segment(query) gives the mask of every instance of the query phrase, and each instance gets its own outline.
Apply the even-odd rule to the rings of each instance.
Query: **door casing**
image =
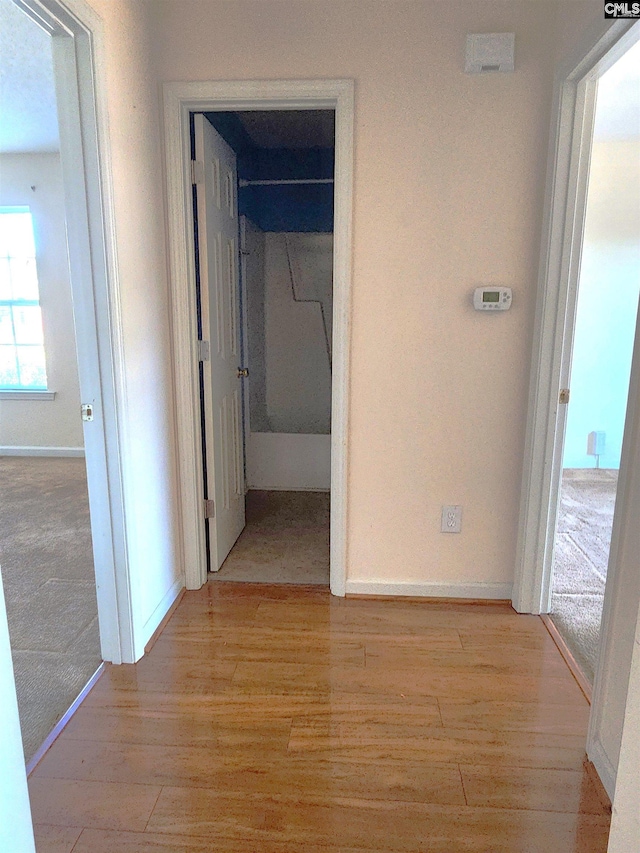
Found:
[[[121,314],[115,248],[106,99],[102,72],[105,50],[102,22],[93,10],[81,0],[13,0],[51,36],[59,123],[71,285],[73,298],[80,385],[82,401],[93,404],[94,420],[85,425],[84,433],[102,658],[113,663],[134,662],[144,651],[136,648],[134,617],[126,538],[122,413],[126,410]]]
[[[334,292],[333,323],[334,334],[332,392],[330,563],[330,588],[334,595],[345,596],[347,557],[347,533],[348,436],[351,311],[353,143],[354,85],[352,80],[271,80],[267,81],[223,81],[167,83],[163,86],[171,304],[176,405],[179,493],[181,497],[182,554],[187,589],[197,589],[205,582],[207,575],[199,398],[193,224],[191,197],[191,154],[189,113],[210,111],[335,109],[335,163],[333,280]]]
[[[637,40],[640,25],[629,21],[615,21],[603,34],[601,26],[586,33],[573,55],[560,68],[555,81],[542,243],[534,333],[513,598],[514,610],[523,613],[545,614],[550,608],[553,550],[560,488],[565,412],[559,402],[559,391],[568,382],[586,200],[597,79]],[[616,772],[601,744],[601,731],[606,722],[606,683],[614,633],[617,629],[614,604],[619,594],[618,551],[628,513],[629,472],[635,424],[640,415],[640,342],[637,331],[610,551],[608,579],[605,592],[599,653],[593,689],[587,750],[609,795],[613,799]]]
[[[513,606],[519,613],[547,613],[550,605],[553,543],[557,513],[566,407],[558,402],[560,389],[568,386],[572,340],[586,202],[597,77],[614,63],[637,36],[628,32],[633,23],[617,21],[599,39],[587,38],[577,55],[565,64],[556,78],[543,231],[530,384],[513,601]]]

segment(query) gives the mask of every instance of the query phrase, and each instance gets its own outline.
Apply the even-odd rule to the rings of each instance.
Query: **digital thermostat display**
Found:
[[[477,287],[474,292],[473,302],[475,310],[485,310],[502,311],[507,310],[511,307],[512,295],[511,288],[505,287]]]

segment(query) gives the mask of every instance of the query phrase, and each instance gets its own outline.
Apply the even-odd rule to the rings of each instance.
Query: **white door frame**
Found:
[[[587,34],[574,55],[560,69],[555,82],[541,256],[527,420],[513,603],[518,612],[539,614],[549,612],[550,606],[553,552],[559,498],[566,406],[559,403],[560,389],[568,386],[571,363],[570,344],[574,324],[592,136],[597,78],[618,59],[638,34],[629,32],[634,21],[615,21],[603,35],[602,28]],[[624,467],[622,463],[616,516],[624,510]],[[637,371],[631,378],[631,384],[640,382]],[[615,550],[616,524],[611,549]]]
[[[239,246],[241,254],[239,268],[240,279],[239,284],[241,308],[241,368],[248,368],[249,362],[248,329],[249,331],[248,314],[246,235],[248,218],[245,214],[239,216],[240,225]],[[251,428],[250,423],[250,390],[251,376],[246,376],[242,384],[243,440],[244,487],[245,495],[248,491],[247,464],[247,454],[249,445]]]
[[[52,37],[72,293],[82,402],[93,404],[94,420],[83,425],[102,658],[113,663],[135,662],[134,625],[126,538],[121,450],[124,443],[120,412],[124,411],[126,401],[119,296],[115,248],[106,99],[102,74],[95,71],[104,67],[105,48],[101,20],[83,0],[13,0]]]
[[[334,595],[344,596],[346,581],[347,478],[348,474],[347,455],[349,403],[349,364],[351,329],[351,273],[354,85],[352,80],[279,80],[273,81],[223,81],[168,83],[164,85],[165,154],[167,167],[168,211],[174,371],[176,394],[176,416],[182,543],[187,589],[197,589],[206,581],[207,573],[204,527],[202,457],[200,434],[200,401],[198,378],[193,222],[191,194],[191,153],[189,113],[222,110],[281,110],[334,109],[336,117],[335,131],[335,171],[333,280],[334,292],[333,315],[334,340],[332,386],[330,586]]]

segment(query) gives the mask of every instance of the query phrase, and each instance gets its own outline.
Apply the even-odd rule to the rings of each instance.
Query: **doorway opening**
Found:
[[[190,114],[223,111],[247,111],[333,110],[335,115],[332,362],[331,381],[331,427],[330,588],[334,595],[344,596],[346,591],[349,382],[350,365],[351,305],[354,85],[352,80],[251,80],[166,83],[164,87],[164,114],[168,215],[176,396],[176,422],[179,453],[179,487],[181,494],[182,551],[187,589],[198,589],[207,579],[208,568],[203,473],[196,295],[192,176],[193,167],[190,130]]]
[[[570,364],[561,478],[552,568],[551,619],[589,686],[594,681],[615,506],[640,291],[640,42],[636,42],[598,79],[590,150],[585,212],[574,319],[566,334]]]
[[[2,114],[8,118],[0,134],[0,203],[7,214],[0,263],[1,318],[0,467],[6,478],[2,491],[3,550],[2,571],[27,767],[30,772],[97,678],[103,661],[134,661],[133,630],[126,554],[117,394],[122,366],[113,353],[120,351],[118,301],[108,239],[110,209],[102,194],[108,144],[95,93],[94,55],[104,47],[99,22],[87,9],[75,16],[55,0],[2,0]]]
[[[52,37],[10,0],[0,0],[1,31],[11,40],[0,52],[4,125],[0,146],[0,518],[3,581],[25,757],[28,766],[102,664],[84,441],[82,426],[72,292],[66,244],[65,203],[58,122]],[[36,87],[37,104],[30,95],[29,83]]]
[[[208,569],[219,580],[329,585],[331,449],[334,157],[335,110],[253,110],[198,113],[192,115],[197,309],[200,350],[200,387],[205,499],[210,510],[207,525]]]
[[[590,155],[592,150],[598,80],[640,40],[640,25],[631,21],[616,21],[597,37],[588,33],[558,71],[554,95],[552,153],[548,169],[542,245],[523,472],[513,606],[517,612],[542,614],[591,704],[587,752],[611,800],[615,792],[618,733],[623,728],[624,703],[617,705],[624,680],[625,655],[633,643],[631,627],[637,606],[635,565],[629,563],[624,549],[633,521],[630,508],[638,408],[640,337],[636,328],[614,509],[594,680],[591,685],[548,615],[552,607],[554,555],[561,490],[566,420],[572,405],[570,383],[574,325],[576,319],[588,197]],[[603,446],[596,433],[607,430],[591,422],[582,444],[593,468]],[[619,302],[618,290],[611,286],[597,290],[597,313],[606,316]],[[620,274],[620,262],[599,270],[605,282]],[[634,184],[638,199],[638,176],[622,175],[620,179]],[[638,86],[631,91],[638,117]],[[621,242],[605,230],[612,248]],[[630,310],[633,318],[637,311],[637,302]],[[625,234],[632,223],[625,223]],[[637,228],[638,215],[632,217]]]

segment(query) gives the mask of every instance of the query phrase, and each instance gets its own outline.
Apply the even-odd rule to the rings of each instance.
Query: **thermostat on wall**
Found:
[[[483,310],[502,311],[507,310],[511,307],[512,297],[512,292],[511,288],[505,287],[477,287],[474,292],[473,302],[475,310]]]

